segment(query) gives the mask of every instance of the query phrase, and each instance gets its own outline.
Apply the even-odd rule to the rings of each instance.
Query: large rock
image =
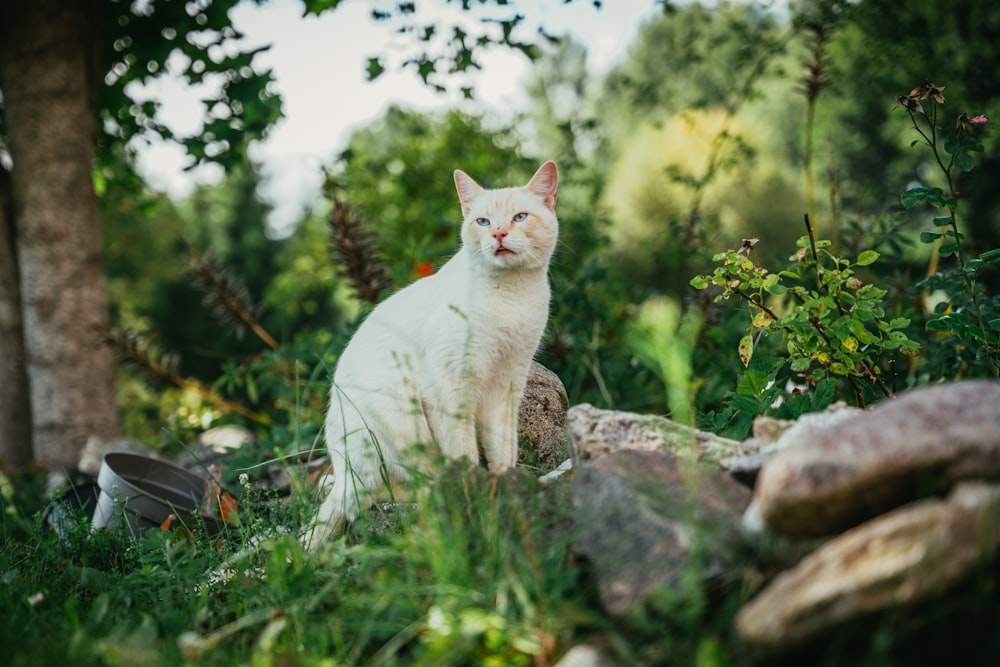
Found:
[[[715,462],[745,451],[741,443],[689,427],[658,416],[619,411],[599,409],[589,404],[579,404],[571,408],[567,416],[567,428],[571,446],[576,457],[581,460],[593,459],[615,451],[628,450],[652,451],[666,449],[680,455]]]
[[[713,465],[680,459],[668,450],[655,451],[624,450],[607,454],[578,466],[573,483],[573,497],[579,534],[573,545],[574,551],[592,563],[602,605],[612,614],[622,614],[636,607],[659,587],[678,585],[685,573],[697,564],[705,580],[732,572],[743,544],[738,521],[749,500],[750,491]]]
[[[803,414],[796,420],[788,420],[765,416],[758,416],[753,423],[752,437],[742,443],[739,450],[721,459],[720,465],[741,481],[752,487],[755,485],[757,476],[765,463],[778,452],[797,442],[809,440],[812,432],[827,428],[836,423],[853,418],[863,410],[848,406],[843,402],[837,402],[823,411]]]
[[[736,616],[736,628],[745,641],[774,650],[790,649],[816,638],[843,623],[891,608],[909,605],[939,595],[967,579],[978,566],[990,567],[1000,546],[1000,485],[977,482],[962,482],[946,500],[922,500],[879,517],[830,540],[791,569],[780,574]]]
[[[537,362],[532,362],[523,398],[519,408],[518,424],[520,448],[518,461],[537,467],[546,472],[552,470],[568,457],[568,446],[565,433],[565,424],[569,401],[565,388],[557,375]]]
[[[1000,478],[1000,382],[970,381],[915,389],[898,398],[886,400],[845,420],[798,434],[801,439],[775,454],[761,470],[755,489],[754,502],[767,527],[780,534],[804,537],[834,534],[918,497],[945,492],[960,480]]]

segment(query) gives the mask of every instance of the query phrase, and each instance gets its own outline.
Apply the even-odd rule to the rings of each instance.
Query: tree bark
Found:
[[[48,468],[75,467],[88,437],[116,438],[119,432],[114,383],[114,365],[111,350],[101,343],[109,332],[109,310],[102,256],[98,206],[92,175],[96,141],[97,60],[101,6],[97,0],[36,0],[0,3],[0,84],[3,90],[10,153],[13,164],[11,181],[32,425],[32,445],[35,461]]]
[[[30,436],[30,409],[23,342],[23,331],[18,273],[14,243],[13,216],[10,194],[10,172],[0,164],[0,472],[14,472],[30,463],[32,456]]]

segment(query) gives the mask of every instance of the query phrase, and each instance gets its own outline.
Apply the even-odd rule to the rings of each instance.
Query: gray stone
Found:
[[[578,644],[569,649],[555,664],[554,667],[618,667],[621,663],[610,656],[608,652],[597,646],[589,644]]]
[[[780,652],[818,638],[843,623],[876,612],[934,598],[966,580],[978,567],[991,567],[1000,546],[1000,485],[963,481],[946,500],[922,500],[880,516],[833,539],[803,559],[797,566],[778,575],[764,590],[740,610],[735,621],[738,633],[746,642]]]
[[[662,417],[628,412],[599,409],[589,404],[581,404],[571,407],[567,417],[567,428],[572,449],[576,458],[584,460],[593,459],[618,450],[634,450],[651,451],[667,449],[679,455],[718,463],[727,457],[747,452],[741,443],[683,425]]]
[[[235,425],[223,425],[211,428],[199,434],[177,458],[177,464],[188,469],[199,469],[208,464],[223,458],[245,446],[257,444],[256,437],[249,429]]]
[[[573,482],[573,499],[579,533],[572,550],[591,561],[603,607],[612,614],[622,614],[638,606],[654,591],[661,587],[678,585],[683,575],[697,564],[705,580],[730,572],[736,565],[743,542],[739,527],[739,518],[749,499],[750,491],[713,465],[680,459],[667,449],[656,451],[624,450],[611,453],[581,464],[576,470]]]
[[[842,402],[837,402],[821,412],[808,413],[801,416],[796,420],[787,420],[764,416],[754,419],[752,437],[741,444],[740,450],[721,459],[719,464],[735,477],[749,486],[753,487],[760,472],[766,462],[778,452],[799,441],[808,441],[812,432],[855,417],[863,410],[848,406]]]
[[[536,467],[545,472],[552,470],[570,455],[565,433],[565,425],[568,406],[568,396],[558,375],[536,362],[532,362],[523,398],[519,408],[518,424],[520,448],[519,453],[519,462]]]
[[[947,491],[960,480],[1000,478],[1000,383],[988,381],[970,381],[919,388],[824,427],[799,431],[790,428],[780,438],[796,440],[774,455],[762,469],[755,488],[754,500],[766,525],[776,533],[802,537],[831,535],[918,497]]]

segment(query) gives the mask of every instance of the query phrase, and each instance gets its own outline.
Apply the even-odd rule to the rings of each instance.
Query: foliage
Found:
[[[949,96],[974,109],[994,110],[1000,100],[996,69],[986,65],[998,58],[997,8],[983,4],[970,4],[955,0],[923,0],[902,5],[873,2],[831,2],[840,19],[828,47],[830,86],[824,91],[817,118],[817,149],[824,149],[815,162],[827,168],[829,186],[835,188],[839,211],[879,214],[899,203],[897,195],[915,181],[930,186],[945,187],[929,168],[926,153],[901,150],[913,136],[897,119],[885,113],[887,93],[928,78],[949,82]],[[1000,227],[994,186],[998,179],[997,145],[992,145],[982,154],[976,172],[959,175],[968,246],[986,249],[1000,246]]]
[[[857,269],[871,264],[879,258],[877,251],[863,251],[854,263],[828,253],[829,241],[815,239],[807,218],[808,235],[801,238],[790,269],[775,273],[761,266],[755,249],[758,239],[747,239],[741,248],[717,254],[714,259],[722,264],[710,275],[696,276],[690,283],[699,290],[711,285],[721,289],[716,301],[736,296],[746,302],[751,316],[749,332],[740,339],[738,353],[745,367],[750,363],[758,337],[777,332],[787,350],[789,370],[810,386],[829,376],[846,379],[851,385],[856,404],[865,405],[864,384],[871,384],[890,397],[894,393],[881,377],[880,359],[897,350],[905,356],[915,356],[920,344],[909,339],[903,330],[910,325],[907,318],[888,318],[882,302],[886,291],[864,282],[857,276]],[[792,304],[780,315],[768,303],[769,297],[788,295]]]
[[[911,188],[902,193],[900,201],[909,210],[921,202],[945,211],[947,215],[934,217],[933,224],[938,231],[923,231],[920,236],[922,242],[937,245],[937,252],[933,255],[925,285],[943,293],[945,297],[935,306],[935,315],[926,322],[927,330],[955,335],[966,357],[955,370],[961,372],[967,364],[976,367],[985,364],[992,375],[1000,377],[1000,300],[988,298],[978,285],[978,273],[983,266],[1000,259],[1000,249],[991,250],[974,259],[967,260],[963,248],[964,234],[960,233],[957,219],[958,195],[954,186],[957,174],[971,172],[975,166],[974,153],[982,153],[984,149],[974,131],[988,122],[988,117],[982,114],[971,117],[963,113],[957,119],[955,133],[945,136],[942,143],[938,123],[938,107],[944,104],[943,88],[926,80],[907,95],[896,97],[896,105],[905,109],[919,138],[911,146],[922,143],[928,146],[947,184],[947,190],[920,186]],[[938,274],[938,258],[952,257],[956,258],[957,266],[945,275]]]
[[[247,145],[263,136],[281,115],[281,101],[274,91],[272,74],[254,65],[255,54],[267,49],[245,50],[240,42],[242,35],[232,26],[229,15],[237,0],[215,0],[211,2],[154,2],[138,4],[124,0],[108,0],[101,14],[104,20],[100,55],[104,84],[100,89],[99,107],[104,134],[100,159],[109,173],[123,166],[116,152],[132,138],[156,136],[181,143],[196,164],[212,162],[229,166],[245,160]],[[159,117],[161,102],[136,85],[155,79],[166,74],[178,77],[203,92],[205,119],[200,130],[189,136],[176,135]]]
[[[278,664],[413,665],[550,665],[573,644],[595,634],[611,639],[612,652],[631,664],[659,664],[665,655],[687,661],[717,636],[736,608],[728,604],[716,614],[706,606],[693,571],[682,594],[659,596],[647,609],[615,619],[601,614],[583,564],[572,557],[569,547],[572,505],[567,484],[542,487],[530,475],[513,475],[491,482],[485,471],[443,463],[434,485],[419,484],[420,510],[392,515],[388,530],[361,520],[350,537],[333,542],[316,554],[307,554],[292,535],[307,508],[304,496],[274,502],[245,487],[235,517],[218,536],[186,531],[154,530],[137,539],[116,528],[91,533],[87,519],[66,508],[59,537],[7,493],[0,498],[4,539],[0,544],[0,608],[7,619],[0,631],[10,666],[69,661],[83,665],[137,664],[266,665]],[[715,654],[725,656],[733,647],[718,643]]]
[[[990,249],[991,203],[979,194],[997,173],[991,146],[980,143],[973,115],[947,140],[938,125],[932,87],[904,96],[903,105],[939,168],[934,174],[899,147],[880,95],[903,70],[966,66],[955,76],[971,103],[989,110],[991,74],[962,46],[953,59],[916,57],[954,47],[955,30],[929,41],[921,22],[944,26],[967,15],[920,2],[903,7],[834,1],[808,4],[830,12],[819,25],[797,17],[787,25],[745,5],[672,7],[643,30],[637,45],[605,82],[587,81],[584,54],[565,41],[538,56],[537,107],[522,126],[460,113],[425,115],[396,108],[354,137],[327,175],[338,200],[318,207],[287,240],[269,239],[251,169],[178,205],[140,189],[126,195],[105,171],[106,230],[118,322],[148,336],[120,340],[119,351],[152,374],[154,411],[142,415],[171,441],[184,441],[207,423],[249,420],[263,447],[238,454],[251,476],[320,445],[328,379],[339,351],[367,302],[441,264],[456,248],[458,209],[450,173],[458,166],[488,186],[526,181],[542,156],[559,159],[561,243],[551,270],[554,298],[548,334],[538,358],[562,377],[572,402],[670,414],[733,438],[746,438],[757,415],[793,419],[848,395],[856,403],[870,403],[904,386],[980,374],[994,356],[1000,303],[986,273],[1000,253]],[[245,493],[238,523],[220,540],[163,533],[129,544],[123,535],[89,532],[83,523],[63,542],[39,528],[33,510],[45,502],[4,499],[0,553],[0,607],[9,619],[0,636],[13,665],[71,661],[87,664],[550,664],[579,640],[606,645],[623,664],[740,664],[751,660],[731,635],[731,617],[746,591],[712,598],[691,569],[680,590],[664,590],[645,608],[623,618],[607,618],[600,610],[586,564],[573,557],[568,486],[541,487],[526,475],[500,479],[443,465],[434,485],[417,484],[422,510],[393,517],[392,529],[379,533],[375,516],[315,556],[304,553],[292,535],[312,510],[305,492],[277,503]],[[637,251],[653,277],[640,285],[633,262],[612,255],[614,175],[632,141],[670,137],[658,151],[680,159],[650,166],[646,203],[689,196],[675,215],[655,217]],[[685,261],[724,242],[715,223],[729,215],[736,230],[763,219],[766,240],[715,255],[716,268],[684,288],[691,273],[665,280],[667,260]],[[251,336],[228,338],[202,305],[178,256],[202,257],[210,247],[217,263],[202,264],[202,281]],[[786,269],[763,249],[781,247],[789,215],[809,207],[833,221],[829,242],[808,227]],[[329,220],[341,221],[341,250],[368,235],[346,277],[328,257]],[[703,150],[693,150],[668,131],[708,116],[722,118]],[[890,194],[917,178],[900,200],[906,209],[924,203],[944,210],[923,237]],[[434,86],[468,39],[451,56],[416,58],[408,65]],[[804,61],[812,70],[812,98],[792,97],[788,66]],[[210,346],[207,363],[188,368],[163,363],[164,350],[181,349],[186,359]],[[946,267],[923,280],[922,246]],[[242,574],[209,587],[206,574],[222,569]],[[306,3],[310,12],[337,6],[328,0]],[[796,181],[804,168],[812,197]],[[720,307],[735,295],[744,308]],[[372,76],[387,64],[376,58]]]

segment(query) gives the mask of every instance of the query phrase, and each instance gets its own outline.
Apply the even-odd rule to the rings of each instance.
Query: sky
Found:
[[[251,151],[251,157],[260,164],[263,180],[259,194],[274,208],[269,222],[275,234],[287,233],[319,196],[323,166],[330,165],[345,147],[352,133],[379,118],[391,104],[427,112],[457,107],[502,118],[529,107],[522,89],[530,76],[530,60],[514,50],[498,48],[481,56],[483,68],[472,77],[477,99],[465,102],[457,88],[446,95],[432,91],[409,69],[402,70],[399,63],[416,48],[414,37],[397,35],[398,23],[378,23],[370,18],[371,7],[393,7],[396,3],[383,0],[346,0],[338,8],[319,17],[305,17],[299,0],[273,0],[263,5],[246,2],[236,7],[230,15],[247,48],[270,44],[270,49],[256,56],[254,66],[272,69],[283,101],[284,118]],[[595,9],[591,0],[513,0],[507,9],[489,8],[490,16],[509,18],[514,12],[526,16],[514,35],[535,42],[539,26],[551,34],[569,34],[588,48],[588,67],[595,76],[604,73],[624,57],[642,23],[656,14],[660,4],[651,0],[605,0],[601,9]],[[153,188],[179,199],[190,193],[196,183],[215,183],[222,176],[217,166],[184,171],[187,160],[179,147],[162,142],[136,142],[139,170]],[[200,129],[203,113],[198,89],[166,76],[134,92],[163,100],[161,117],[176,133],[189,134]],[[462,12],[454,1],[432,0],[418,3],[418,20],[443,18],[476,22],[485,15],[480,12]],[[387,72],[370,83],[365,72],[369,57],[382,57]]]

